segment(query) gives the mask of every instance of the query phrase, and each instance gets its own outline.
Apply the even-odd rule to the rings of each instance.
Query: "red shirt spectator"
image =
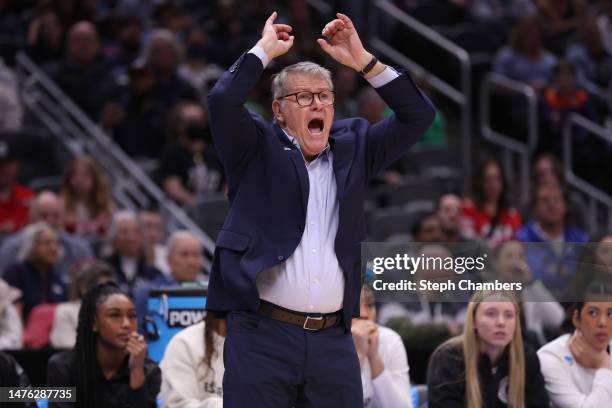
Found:
[[[29,203],[34,195],[33,191],[28,188],[17,183],[18,163],[15,157],[13,157],[9,146],[6,142],[0,141],[0,235],[15,232],[28,223],[29,215]]]
[[[0,194],[0,231],[4,233],[12,233],[20,229],[28,223],[29,215],[29,201],[33,198],[34,194],[32,190],[17,183],[12,183],[14,184]]]
[[[491,247],[495,247],[499,243],[513,239],[521,226],[522,222],[520,214],[513,208],[504,209],[500,211],[496,221],[489,214],[475,206],[471,200],[465,200],[462,206],[462,233],[469,238],[478,239],[482,239],[488,242]]]

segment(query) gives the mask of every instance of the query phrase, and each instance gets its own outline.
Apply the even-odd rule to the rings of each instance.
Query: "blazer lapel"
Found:
[[[338,198],[342,199],[346,192],[346,184],[348,180],[348,175],[352,162],[354,146],[354,142],[347,137],[335,137],[330,135],[329,141],[331,149],[333,153],[333,168],[336,181]]]
[[[283,153],[288,155],[295,168],[297,173],[302,194],[302,201],[304,212],[306,212],[307,208],[309,192],[309,180],[303,157],[300,151],[287,137],[281,128],[277,124],[273,127],[280,142],[280,147],[283,151]]]

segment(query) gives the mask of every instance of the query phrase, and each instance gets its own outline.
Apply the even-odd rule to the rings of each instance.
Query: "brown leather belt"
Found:
[[[258,310],[258,314],[269,317],[273,319],[299,326],[306,330],[313,331],[319,331],[336,325],[341,320],[341,311],[331,313],[311,315],[306,313],[298,312],[286,309],[264,300],[260,300],[260,306]]]

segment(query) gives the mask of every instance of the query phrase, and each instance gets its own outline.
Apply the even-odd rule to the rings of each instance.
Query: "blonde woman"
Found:
[[[441,345],[433,354],[428,370],[428,392],[429,408],[453,408],[457,407],[480,408],[506,407],[517,408],[536,408],[548,407],[549,402],[536,353],[529,348],[524,346],[520,326],[519,307],[515,297],[511,293],[486,291],[474,294],[469,303],[464,331],[463,335],[454,338]]]
[[[114,207],[107,181],[97,162],[91,156],[79,156],[69,163],[64,173],[61,194],[65,207],[65,227],[67,231],[88,238],[101,237],[105,232],[110,222]]]

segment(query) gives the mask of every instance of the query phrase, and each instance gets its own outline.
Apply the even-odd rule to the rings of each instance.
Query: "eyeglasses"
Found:
[[[335,99],[335,92],[330,90],[327,90],[316,93],[306,91],[302,91],[282,96],[279,99],[295,96],[295,99],[298,105],[304,107],[311,106],[314,101],[314,96],[317,95],[319,102],[323,105],[327,106],[333,104]]]

